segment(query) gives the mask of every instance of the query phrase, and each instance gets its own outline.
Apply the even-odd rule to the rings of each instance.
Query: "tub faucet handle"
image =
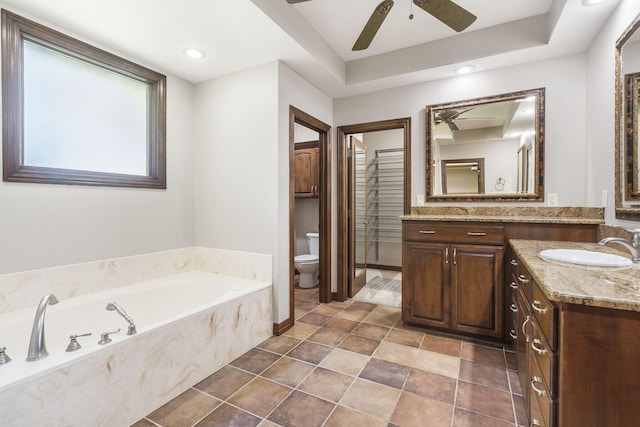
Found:
[[[101,334],[101,338],[98,343],[100,345],[104,345],[109,343],[113,340],[109,337],[109,335],[120,332],[122,328],[118,328],[117,330],[110,332],[102,332]]]
[[[71,352],[79,350],[81,347],[77,340],[78,337],[83,337],[92,335],[91,331],[88,333],[82,334],[78,334],[70,335],[70,342],[68,346],[65,351],[67,352]]]
[[[8,363],[12,360],[6,353],[6,347],[2,346],[4,347],[0,347],[0,365]]]

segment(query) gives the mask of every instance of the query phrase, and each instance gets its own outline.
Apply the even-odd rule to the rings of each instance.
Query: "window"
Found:
[[[3,181],[150,188],[166,188],[165,127],[165,108],[166,77],[160,74],[2,9]]]

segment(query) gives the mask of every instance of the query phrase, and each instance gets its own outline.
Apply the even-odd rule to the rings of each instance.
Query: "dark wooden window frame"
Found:
[[[1,14],[2,26],[2,105],[3,131],[3,181],[54,184],[69,184],[99,186],[150,188],[166,189],[166,80],[165,76],[32,21],[14,14],[3,9]],[[58,52],[78,60],[144,83],[148,85],[147,110],[147,172],[145,176],[24,165],[23,54],[23,44],[25,40]]]

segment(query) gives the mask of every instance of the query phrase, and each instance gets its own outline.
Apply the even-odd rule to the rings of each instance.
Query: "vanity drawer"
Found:
[[[532,319],[531,323],[532,325],[531,329],[532,333],[531,339],[529,343],[531,357],[538,366],[540,375],[547,387],[546,387],[551,396],[555,396],[556,392],[554,386],[556,383],[555,371],[556,361],[556,355],[551,349],[547,341],[543,336],[536,320]]]
[[[549,343],[552,351],[557,350],[557,329],[556,325],[557,319],[557,307],[549,301],[535,282],[532,288],[531,311],[538,324],[543,335]]]
[[[547,386],[542,378],[540,370],[535,358],[530,358],[530,365],[531,378],[530,383],[530,404],[531,426],[553,426],[555,414],[555,402],[550,394]]]
[[[504,227],[500,226],[470,225],[448,224],[425,222],[412,222],[403,224],[404,240],[427,242],[468,243],[477,244],[500,245],[504,244]]]

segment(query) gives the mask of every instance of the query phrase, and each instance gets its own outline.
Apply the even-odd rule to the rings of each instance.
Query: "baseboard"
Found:
[[[292,318],[288,318],[283,321],[283,322],[276,324],[275,322],[273,325],[273,334],[277,336],[279,336],[283,334],[294,326],[294,322],[293,322]]]

